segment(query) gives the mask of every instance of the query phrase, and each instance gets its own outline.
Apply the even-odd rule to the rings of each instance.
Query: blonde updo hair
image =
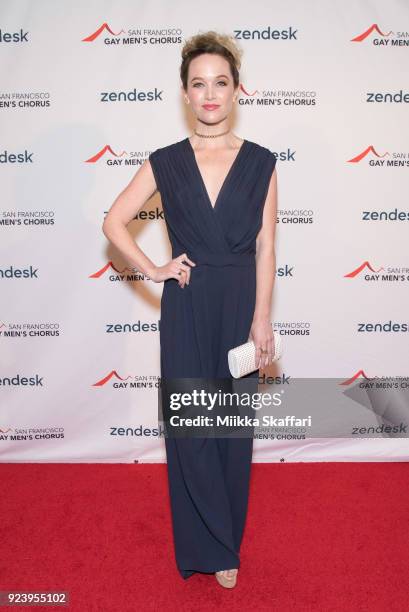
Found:
[[[239,87],[239,70],[241,66],[241,59],[243,52],[237,45],[235,39],[231,36],[224,34],[217,33],[216,31],[211,30],[206,32],[201,32],[189,38],[185,43],[182,49],[182,62],[180,68],[180,75],[184,89],[187,90],[188,69],[191,61],[196,57],[204,53],[216,54],[225,58],[229,62],[235,88]]]

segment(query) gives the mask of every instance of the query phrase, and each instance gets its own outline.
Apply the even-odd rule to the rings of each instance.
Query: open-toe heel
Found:
[[[224,570],[215,572],[215,577],[219,584],[225,588],[232,588],[236,586],[237,581],[238,569],[234,569],[230,570]]]

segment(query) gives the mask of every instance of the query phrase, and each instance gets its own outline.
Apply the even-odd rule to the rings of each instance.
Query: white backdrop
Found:
[[[180,94],[179,67],[182,42],[192,34],[212,28],[235,35],[244,51],[239,102],[234,133],[268,147],[277,154],[279,193],[273,321],[283,335],[284,355],[276,373],[292,377],[407,376],[409,257],[407,246],[408,102],[409,4],[403,0],[353,2],[316,0],[232,2],[101,1],[3,0],[0,6],[1,219],[0,264],[1,307],[0,322],[0,456],[2,461],[76,461],[103,462],[164,461],[164,442],[157,434],[157,387],[159,376],[159,303],[163,286],[141,276],[129,277],[126,266],[100,230],[107,210],[151,151],[191,135],[192,124]],[[254,461],[407,460],[409,445],[405,439],[255,441]],[[171,257],[159,194],[155,194],[129,228],[136,241],[159,266]]]

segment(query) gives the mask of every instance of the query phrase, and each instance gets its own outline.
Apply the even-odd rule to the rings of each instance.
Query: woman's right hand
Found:
[[[180,287],[184,288],[185,284],[189,284],[190,280],[191,267],[196,265],[187,255],[185,252],[177,257],[171,260],[166,264],[162,266],[155,266],[152,272],[149,273],[149,278],[155,282],[160,282],[172,278],[177,279]],[[183,261],[187,261],[190,265],[183,263]]]

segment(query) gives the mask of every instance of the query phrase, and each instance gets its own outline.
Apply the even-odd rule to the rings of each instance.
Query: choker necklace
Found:
[[[222,133],[218,134],[201,134],[194,130],[194,132],[197,136],[207,138],[214,138],[220,136],[222,136],[230,132],[230,129],[228,129],[228,130]]]

